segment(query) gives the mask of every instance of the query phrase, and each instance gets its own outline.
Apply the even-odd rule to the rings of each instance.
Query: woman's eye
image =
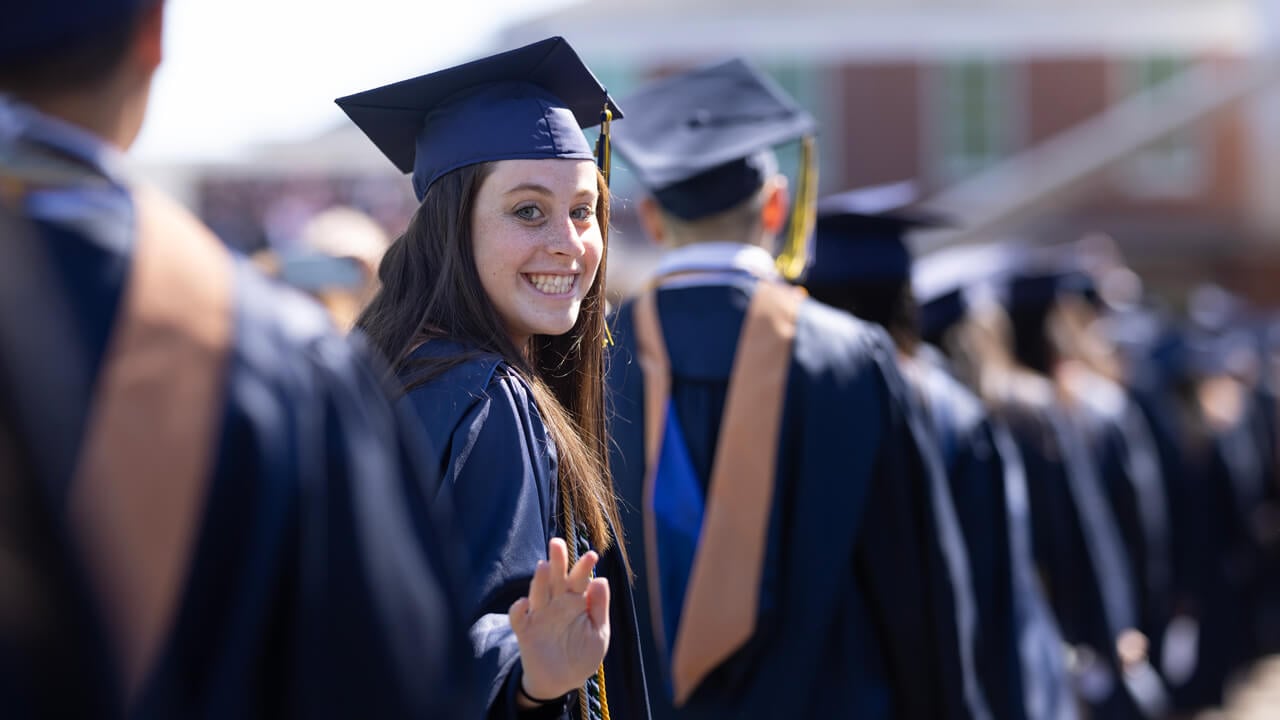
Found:
[[[595,216],[595,210],[593,206],[583,206],[574,209],[571,216],[574,220],[580,222],[589,220]]]
[[[543,216],[540,210],[537,206],[529,205],[515,209],[514,213],[517,217],[523,220],[530,221],[539,219]]]

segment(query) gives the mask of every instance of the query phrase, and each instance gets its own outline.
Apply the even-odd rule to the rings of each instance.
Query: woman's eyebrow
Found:
[[[526,182],[507,190],[505,194],[509,195],[521,192],[532,192],[547,196],[554,196],[554,192],[547,187],[537,183]]]

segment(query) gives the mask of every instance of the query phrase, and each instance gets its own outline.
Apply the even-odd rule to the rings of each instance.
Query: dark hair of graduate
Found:
[[[0,90],[28,100],[35,99],[52,94],[77,91],[94,88],[111,76],[126,56],[145,12],[165,0],[145,0],[129,15],[109,21],[80,37],[0,62]]]
[[[880,325],[888,331],[900,351],[914,353],[921,341],[918,307],[909,281],[877,281],[853,282],[838,286],[807,286],[809,293],[815,300],[846,311],[866,321]]]
[[[517,347],[483,288],[475,264],[471,219],[474,200],[492,165],[476,164],[447,173],[432,184],[405,232],[388,248],[379,268],[381,288],[355,324],[390,363],[394,371],[410,370],[406,393],[479,353],[497,353],[529,383],[539,410],[557,447],[562,504],[573,507],[577,520],[586,527],[593,547],[602,552],[613,541],[608,526],[621,527],[608,467],[604,377],[605,295],[609,193],[602,176],[598,180],[597,222],[606,240],[598,272],[582,303],[576,324],[569,332],[558,336],[534,335],[528,348]],[[409,362],[408,356],[420,342],[445,337],[475,348],[474,352],[441,360]],[[625,560],[625,544],[616,543]]]
[[[1014,354],[1024,366],[1041,374],[1047,375],[1051,373],[1057,357],[1050,335],[1048,326],[1055,304],[1052,300],[1023,307],[1012,308],[1008,313],[1011,324]]]

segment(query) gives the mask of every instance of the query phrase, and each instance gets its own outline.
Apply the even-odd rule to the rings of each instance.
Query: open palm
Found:
[[[589,551],[570,570],[566,543],[561,538],[550,540],[547,561],[539,562],[527,597],[519,599],[509,610],[511,626],[517,637],[524,674],[524,690],[530,696],[547,699],[561,696],[581,686],[598,668],[608,648],[611,630],[609,620],[610,589],[607,580],[591,576],[599,556]]]

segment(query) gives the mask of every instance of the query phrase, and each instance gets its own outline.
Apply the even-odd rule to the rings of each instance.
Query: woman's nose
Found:
[[[570,218],[566,217],[562,223],[555,223],[553,228],[549,230],[551,237],[548,238],[548,250],[553,253],[574,257],[581,257],[585,252],[585,243],[582,237],[582,229]]]

